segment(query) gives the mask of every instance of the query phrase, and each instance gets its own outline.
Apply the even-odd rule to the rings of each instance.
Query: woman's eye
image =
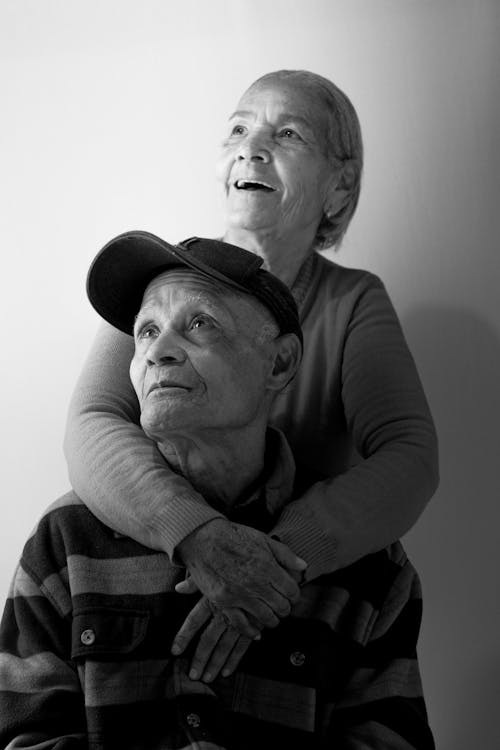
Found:
[[[244,134],[245,132],[245,127],[242,125],[235,125],[231,130],[231,136],[239,136]]]

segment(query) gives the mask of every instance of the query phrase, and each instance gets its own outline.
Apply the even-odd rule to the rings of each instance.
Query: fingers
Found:
[[[288,573],[284,569],[280,568],[277,574],[270,579],[270,584],[276,591],[279,594],[292,604],[294,604],[300,599],[300,588],[297,581],[294,579],[293,575]]]
[[[215,675],[209,674],[204,674],[206,665],[212,657],[214,665],[222,666],[232,649],[239,635],[236,631],[228,627],[221,615],[218,612],[212,619],[202,634],[191,663],[189,677],[194,680],[201,679],[202,674],[205,681],[211,681]]]
[[[304,571],[307,567],[307,562],[293,553],[288,546],[271,537],[268,542],[276,559],[280,565],[291,570]]]
[[[216,678],[225,664],[240,637],[238,633],[229,627],[225,626],[215,646],[211,649],[206,650],[202,648],[201,640],[196,653],[192,661],[190,675],[191,679],[197,679],[192,677],[193,673],[201,675],[201,679],[205,682],[210,682]],[[251,639],[245,639],[246,642],[251,643]]]
[[[248,649],[252,642],[250,639],[240,636],[232,650],[222,670],[222,676],[227,677],[232,674],[239,664],[242,658]]]
[[[243,656],[254,639],[242,636],[232,627],[227,624],[222,613],[217,613],[206,628],[201,637],[190,666],[189,677],[194,680],[200,679],[206,682],[211,682],[222,672],[223,676],[228,676],[235,670]]]
[[[193,578],[190,575],[189,577],[180,582],[175,585],[175,592],[183,594],[191,594],[199,592],[199,589]]]
[[[281,619],[285,618],[291,613],[292,607],[293,602],[279,591],[276,591],[274,610],[275,614]]]
[[[202,676],[203,682],[210,682],[215,679],[221,672],[223,677],[228,677],[237,667],[240,661],[252,643],[251,639],[241,636],[229,627],[222,635],[206,666],[205,670]]]
[[[202,597],[193,608],[174,638],[171,650],[174,655],[182,653],[187,647],[193,638],[200,629],[212,616],[212,610],[208,601],[205,597]]]
[[[251,640],[260,638],[260,631],[255,622],[251,622],[248,615],[239,608],[225,608],[223,611],[226,622],[239,634],[250,639]]]

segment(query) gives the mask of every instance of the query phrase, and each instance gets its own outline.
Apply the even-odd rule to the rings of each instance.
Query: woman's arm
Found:
[[[332,478],[312,485],[303,495],[285,508],[273,532],[282,541],[308,562],[307,580],[346,566],[365,555],[380,550],[405,534],[419,517],[438,485],[438,453],[436,432],[416,367],[392,304],[382,283],[372,274],[362,274],[357,284],[349,283],[332,305],[321,332],[332,344],[329,351],[310,352],[305,363],[306,393],[323,391],[322,401],[325,405],[336,399],[341,400],[340,410],[345,418],[346,428],[360,457],[358,462]],[[306,420],[324,421],[324,416],[311,409],[307,414],[305,410],[293,417],[305,433]],[[308,462],[314,461],[314,454],[309,450]],[[328,382],[328,371],[336,374]],[[335,444],[330,444],[328,451],[335,451]],[[315,445],[315,451],[322,451],[322,445]]]
[[[98,518],[112,528],[152,548],[161,550],[187,567],[205,595],[211,597],[219,607],[240,608],[263,626],[273,626],[299,596],[299,590],[292,571],[302,569],[305,565],[286,546],[268,538],[265,534],[231,523],[204,500],[185,479],[172,471],[152,441],[147,438],[138,424],[139,408],[129,377],[129,366],[133,351],[133,340],[106,324],[101,327],[83,370],[70,405],[65,444],[71,482],[76,492]],[[236,618],[235,625],[241,633],[251,636],[258,632],[245,616]],[[243,568],[246,575],[237,575]]]
[[[177,545],[197,528],[214,519],[224,517],[208,505],[186,480],[169,469],[153,441],[146,437],[139,424],[139,407],[129,376],[129,366],[134,350],[133,339],[104,323],[100,328],[75,389],[69,409],[64,446],[72,485],[76,492],[98,518],[112,528],[152,548],[164,551],[172,558]]]

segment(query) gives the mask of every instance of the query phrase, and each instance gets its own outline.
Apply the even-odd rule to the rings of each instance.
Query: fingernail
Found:
[[[171,649],[171,653],[174,655],[177,655],[181,653],[181,649],[178,645],[174,644]]]
[[[210,682],[212,679],[212,674],[208,672],[204,674],[203,679],[204,682]]]
[[[261,635],[260,633],[256,635],[253,640],[257,641],[261,640]]]
[[[228,677],[231,673],[231,671],[227,669],[223,669],[222,672],[222,676],[224,677]]]
[[[193,680],[197,680],[198,678],[198,672],[194,669],[192,669],[189,673],[189,678]]]

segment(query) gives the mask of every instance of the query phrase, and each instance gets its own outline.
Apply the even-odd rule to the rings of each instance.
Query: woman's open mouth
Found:
[[[263,181],[257,180],[239,179],[234,182],[234,187],[238,190],[251,191],[255,191],[274,192],[275,188]]]

